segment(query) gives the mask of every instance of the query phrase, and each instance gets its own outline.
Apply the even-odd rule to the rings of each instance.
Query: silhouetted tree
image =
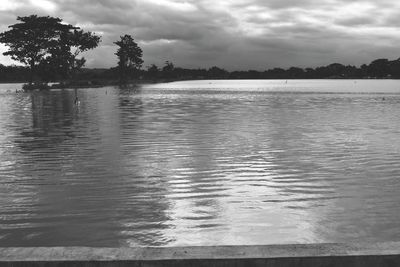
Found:
[[[208,76],[209,78],[218,79],[222,79],[227,77],[228,73],[226,70],[219,68],[215,66],[212,66],[208,71]]]
[[[0,65],[0,82],[23,82],[28,80],[29,78],[29,70],[27,67],[23,66],[13,66],[15,65],[9,66],[5,66],[1,64]]]
[[[9,56],[13,59],[29,66],[30,70],[30,74],[29,83],[32,84],[36,66],[48,55],[49,44],[52,39],[57,38],[57,36],[63,28],[68,28],[71,26],[61,24],[61,19],[49,17],[39,17],[35,15],[24,17],[17,17],[17,20],[22,22],[9,26],[10,30],[4,32],[0,34],[0,42],[9,47],[9,50],[2,54]]]
[[[163,66],[162,71],[163,77],[169,79],[174,78],[174,71],[175,67],[173,63],[169,61],[166,61],[164,67]]]
[[[33,81],[37,67],[43,68],[47,66],[47,75],[51,72],[59,72],[66,76],[70,71],[78,69],[84,65],[84,58],[76,59],[79,53],[93,48],[98,45],[101,38],[89,32],[86,33],[71,25],[62,23],[61,19],[48,16],[40,17],[36,15],[32,15],[24,17],[17,17],[17,20],[22,22],[9,26],[10,29],[0,34],[0,43],[4,43],[10,49],[2,54],[10,56],[12,59],[29,66],[30,70],[29,84],[31,85]]]
[[[270,78],[275,79],[281,79],[288,78],[285,75],[285,70],[281,68],[276,68],[272,69],[268,71],[270,74],[271,75]]]
[[[400,78],[400,59],[395,60],[391,61],[390,60],[389,67],[389,71],[390,75],[394,78]]]
[[[388,59],[377,59],[373,61],[372,61],[367,68],[368,75],[372,77],[379,78],[386,77],[388,74],[390,70],[389,61]]]
[[[72,30],[62,32],[59,39],[51,41],[51,48],[48,50],[51,56],[42,62],[44,66],[51,69],[64,79],[73,79],[75,75],[84,65],[86,61],[84,57],[78,58],[79,54],[94,48],[98,46],[101,38],[93,33],[91,32],[85,32],[76,27]]]
[[[305,74],[305,78],[310,79],[312,79],[316,77],[315,72],[316,71],[312,68],[306,68],[305,71],[304,76]]]
[[[166,72],[170,72],[174,70],[174,68],[175,68],[173,63],[168,61],[166,61],[164,67],[163,66],[162,71]]]
[[[147,68],[147,73],[148,78],[153,79],[157,79],[159,75],[160,70],[159,69],[155,64],[153,64]]]
[[[120,77],[120,83],[127,83],[127,76],[135,71],[140,69],[143,63],[142,56],[142,50],[130,35],[126,35],[119,37],[122,39],[113,43],[119,46],[119,47],[116,53],[114,53],[118,56],[119,62],[118,60],[118,65]]]

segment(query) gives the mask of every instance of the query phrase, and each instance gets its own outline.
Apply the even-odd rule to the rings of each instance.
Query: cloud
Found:
[[[20,7],[21,5],[21,3],[16,1],[10,0],[3,0],[0,6],[0,12],[5,12],[14,10]]]
[[[335,22],[337,24],[344,26],[348,26],[352,27],[363,26],[374,25],[376,22],[375,18],[368,16],[358,16],[354,17],[337,19]]]
[[[33,14],[57,16],[67,22],[98,33],[103,36],[101,46],[85,55],[88,67],[110,67],[116,64],[114,43],[121,35],[131,34],[144,50],[145,66],[154,63],[159,65],[168,60],[173,61],[175,65],[187,67],[209,67],[215,65],[231,69],[264,69],[272,67],[309,66],[313,67],[334,62],[359,65],[380,57],[397,58],[397,45],[400,40],[400,24],[399,13],[400,3],[394,0],[328,0],[324,1],[310,0],[299,1],[295,0],[218,0],[92,0],[2,0],[0,12],[0,30],[4,31],[8,25],[15,23],[16,16]],[[5,57],[0,56],[0,62],[10,62]]]
[[[30,0],[30,4],[32,4],[34,6],[40,7],[39,8],[49,12],[54,12],[57,8],[57,6],[53,3],[51,1],[45,0]]]

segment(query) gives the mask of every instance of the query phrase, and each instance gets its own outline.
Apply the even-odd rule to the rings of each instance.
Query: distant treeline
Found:
[[[164,81],[198,79],[353,79],[362,79],[369,78],[373,79],[392,78],[396,79],[400,78],[400,60],[377,59],[373,61],[368,65],[364,64],[359,67],[334,63],[326,66],[314,68],[304,68],[292,67],[287,69],[275,68],[263,71],[250,70],[246,71],[234,71],[230,72],[224,69],[217,67],[212,67],[208,69],[201,68],[197,69],[188,69],[174,66],[173,63],[167,61],[164,66],[160,67],[153,64],[145,70],[139,69],[129,75],[128,80]],[[117,82],[120,78],[120,74],[118,68],[102,69],[84,69],[76,75],[76,81],[92,81],[100,84]],[[21,66],[5,66],[0,64],[0,82],[26,82],[29,78],[29,68]]]
[[[0,43],[9,48],[3,54],[22,64],[24,66],[5,66],[0,64],[0,82],[28,82],[25,90],[50,88],[49,82],[58,82],[58,84],[52,84],[51,88],[62,88],[72,86],[82,87],[95,85],[118,84],[123,85],[140,80],[157,82],[162,81],[201,79],[328,79],[381,78],[400,78],[400,59],[395,60],[381,59],[374,60],[368,65],[354,66],[335,63],[323,67],[311,68],[304,68],[292,67],[287,69],[275,68],[263,71],[252,70],[244,71],[228,71],[218,67],[191,69],[175,67],[173,63],[167,60],[163,66],[150,65],[143,70],[143,51],[130,34],[125,34],[114,42],[117,49],[118,66],[108,69],[84,69],[86,59],[80,55],[85,52],[97,48],[102,38],[96,33],[84,30],[79,27],[65,23],[59,18],[47,16],[30,15],[23,17],[17,17],[17,24],[9,25],[6,31],[0,33]]]

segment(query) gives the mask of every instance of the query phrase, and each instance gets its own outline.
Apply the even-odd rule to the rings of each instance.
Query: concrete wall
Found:
[[[195,267],[199,266],[210,267],[221,267],[232,266],[236,267],[247,266],[287,267],[291,266],[302,267],[323,267],[339,267],[353,266],[358,267],[381,266],[396,267],[400,266],[400,242],[387,242],[389,243],[347,244],[323,244],[289,245],[245,246],[188,247],[144,248],[99,248],[77,247],[27,248],[0,248],[0,267],[25,267],[29,266],[40,267],[94,266],[121,267],[129,266],[146,267],[176,266]]]

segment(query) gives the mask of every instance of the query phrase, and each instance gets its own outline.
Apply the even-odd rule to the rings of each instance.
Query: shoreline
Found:
[[[11,266],[15,267],[24,266],[134,266],[148,267],[153,266],[234,266],[238,267],[245,266],[295,266],[299,267],[314,266],[329,266],[333,267],[360,266],[366,267],[373,266],[400,266],[400,242],[383,242],[381,243],[360,243],[344,244],[336,243],[302,244],[244,246],[209,246],[187,247],[157,247],[113,248],[73,247],[12,247],[0,248],[0,266]]]

